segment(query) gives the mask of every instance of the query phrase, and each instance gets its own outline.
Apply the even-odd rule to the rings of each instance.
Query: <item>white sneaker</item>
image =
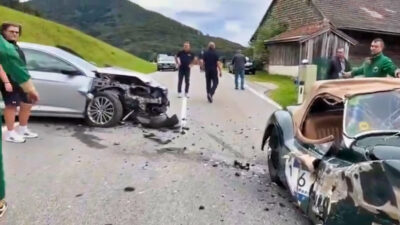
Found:
[[[24,138],[37,138],[39,135],[36,133],[31,132],[28,128],[25,128],[17,127],[16,130],[18,134]]]
[[[183,96],[183,94],[182,93],[178,93],[178,98],[182,98]]]
[[[185,93],[185,97],[187,98],[191,98],[190,97],[188,93]]]
[[[15,143],[24,143],[26,141],[24,137],[20,135],[14,130],[10,131],[7,131],[4,133],[5,141]]]

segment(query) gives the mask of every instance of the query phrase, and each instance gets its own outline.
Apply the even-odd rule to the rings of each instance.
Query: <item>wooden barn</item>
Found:
[[[321,60],[330,58],[334,55],[337,48],[342,46],[345,50],[347,56],[348,55],[350,46],[358,43],[349,36],[333,27],[326,19],[325,21],[316,22],[285,32],[269,40],[264,41],[270,53],[269,60],[268,69],[270,73],[297,76],[298,72],[298,67],[302,62],[304,60],[314,64],[320,63]]]
[[[331,57],[334,53],[335,47],[341,46],[345,47],[349,60],[353,66],[359,66],[370,53],[369,47],[371,42],[374,38],[381,38],[385,41],[386,47],[384,53],[388,56],[400,67],[400,30],[400,0],[343,0],[272,0],[268,10],[259,25],[259,29],[271,21],[282,23],[287,25],[288,31],[270,39],[265,41],[270,53],[270,59],[268,66],[271,72],[283,74],[296,75],[297,67],[302,59],[307,59],[313,63],[324,57]],[[257,36],[258,28],[252,38],[253,41]]]

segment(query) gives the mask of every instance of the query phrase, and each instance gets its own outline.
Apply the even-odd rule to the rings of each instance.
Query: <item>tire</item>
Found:
[[[271,133],[266,142],[267,147],[268,165],[269,173],[271,181],[282,187],[284,187],[282,182],[280,179],[278,174],[280,169],[280,164],[279,159],[280,161],[280,156],[278,148],[278,138],[276,128],[272,128],[272,129]]]
[[[120,101],[117,93],[112,91],[105,91],[99,93],[95,95],[93,99],[88,103],[85,114],[86,120],[89,126],[100,127],[111,127],[117,125],[121,121],[123,114],[123,107],[121,101]],[[103,106],[103,109],[99,108],[99,107]],[[97,111],[100,110],[101,114]]]

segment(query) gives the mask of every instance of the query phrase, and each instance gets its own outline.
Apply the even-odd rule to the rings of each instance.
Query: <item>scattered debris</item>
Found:
[[[237,173],[236,171],[235,176],[240,177],[241,175],[238,171]]]
[[[131,192],[135,191],[135,188],[133,187],[127,187],[123,190],[126,192]]]
[[[247,162],[244,166],[243,163],[240,162],[236,160],[234,162],[234,168],[245,170],[248,170],[246,171],[250,170],[250,164],[248,163]]]
[[[199,209],[200,210],[204,210],[206,208],[204,206],[200,206]]]
[[[119,142],[115,142],[114,145],[115,146],[119,146],[121,144]]]
[[[84,195],[82,194],[78,194],[74,197],[78,198]]]
[[[268,212],[269,210],[269,208],[266,208],[263,210]]]

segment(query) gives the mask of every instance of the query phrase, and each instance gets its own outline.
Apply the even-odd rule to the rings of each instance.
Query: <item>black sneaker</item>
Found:
[[[213,95],[209,94],[207,96],[208,101],[211,103],[213,102],[212,96]]]

